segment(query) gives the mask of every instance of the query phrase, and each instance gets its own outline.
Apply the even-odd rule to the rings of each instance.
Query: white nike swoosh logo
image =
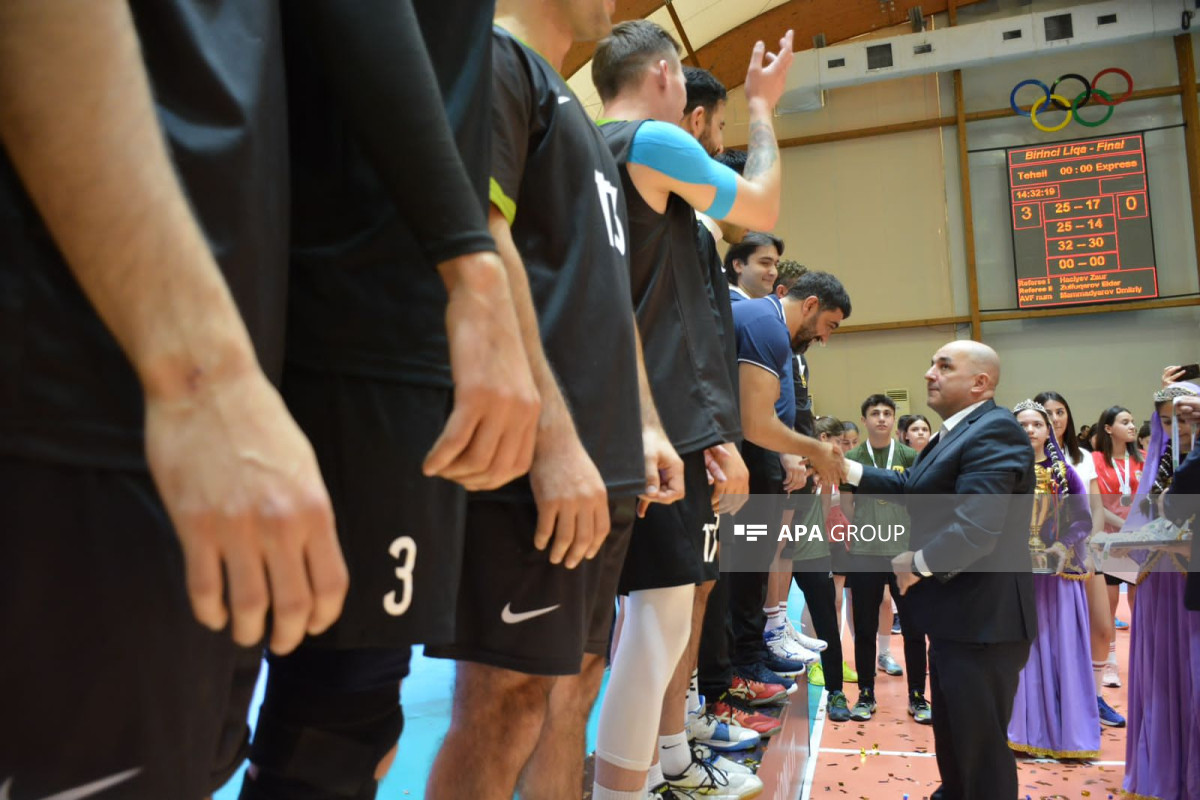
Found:
[[[509,624],[516,624],[551,612],[560,607],[560,603],[552,606],[525,612],[516,613],[512,612],[510,602],[502,609],[501,618],[504,623]],[[6,800],[6,798],[0,797],[0,800]]]
[[[43,798],[43,800],[78,800],[95,795],[112,786],[128,781],[140,772],[142,768],[136,768],[120,773]],[[13,779],[9,777],[0,788],[0,800],[10,800],[10,788]]]
[[[558,104],[564,104],[570,102],[571,98],[567,96],[563,96],[559,95],[558,98]]]

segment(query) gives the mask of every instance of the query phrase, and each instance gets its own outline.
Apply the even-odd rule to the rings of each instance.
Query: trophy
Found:
[[[1049,469],[1040,465],[1035,465],[1035,473],[1036,479],[1029,542],[1028,544],[1032,562],[1032,572],[1036,574],[1054,574],[1055,570],[1049,566],[1049,558],[1045,542],[1041,538],[1040,533],[1054,505],[1055,497],[1053,493],[1052,476]]]

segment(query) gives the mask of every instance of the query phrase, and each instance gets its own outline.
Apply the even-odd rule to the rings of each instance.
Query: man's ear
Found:
[[[803,302],[802,309],[806,317],[813,314],[819,313],[820,301],[818,297],[814,296],[808,296]]]
[[[670,64],[664,59],[660,59],[655,66],[655,81],[660,90],[665,91],[669,83],[671,71]]]
[[[698,105],[690,112],[685,115],[685,126],[688,132],[697,138],[704,129],[705,115],[705,110],[703,106]]]
[[[789,290],[787,286],[783,284],[779,284],[779,285],[775,287],[773,291],[777,298],[782,299],[787,296]]]

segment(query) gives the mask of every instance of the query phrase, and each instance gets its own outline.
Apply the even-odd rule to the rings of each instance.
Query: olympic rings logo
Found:
[[[1110,67],[1097,73],[1090,82],[1082,75],[1075,73],[1063,74],[1049,86],[1037,79],[1027,79],[1016,84],[1010,94],[1010,106],[1015,114],[1029,118],[1033,126],[1042,132],[1054,132],[1062,130],[1073,120],[1086,127],[1099,127],[1110,119],[1116,106],[1131,98],[1134,90],[1133,80],[1129,73],[1120,68]],[[1109,74],[1118,75],[1127,82],[1126,91],[1116,98],[1098,87],[1100,79]],[[1025,86],[1035,86],[1041,89],[1045,96],[1038,98],[1027,111],[1017,105],[1016,95]],[[1052,126],[1042,124],[1037,117],[1038,112],[1049,106],[1067,113],[1060,124]],[[1097,120],[1091,121],[1085,119],[1077,112],[1092,101],[1107,108],[1106,113]],[[1067,81],[1076,81],[1084,89],[1070,101],[1064,96],[1057,93],[1058,86]]]

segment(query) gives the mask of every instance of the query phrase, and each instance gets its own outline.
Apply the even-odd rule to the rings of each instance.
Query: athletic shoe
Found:
[[[777,658],[768,650],[766,659],[759,663],[770,671],[782,677],[790,678],[794,678],[804,673],[806,669],[806,665],[803,661]]]
[[[932,714],[930,705],[920,692],[913,691],[910,696],[908,706],[908,712],[918,724],[932,725]]]
[[[760,742],[760,737],[757,732],[743,727],[734,722],[721,721],[711,713],[702,713],[698,716],[689,719],[686,731],[689,739],[714,751],[728,752],[754,749]]]
[[[720,755],[704,745],[697,744],[692,746],[694,755],[700,760],[710,764],[730,774],[747,775],[755,774],[754,770],[744,764],[732,760]]]
[[[820,658],[815,652],[801,647],[788,637],[784,627],[780,627],[764,634],[764,643],[770,657],[778,661],[800,662],[805,665],[812,664]]]
[[[692,761],[682,774],[663,776],[672,789],[698,797],[711,798],[715,800],[743,800],[756,796],[763,791],[763,782],[751,773],[731,773],[721,769],[698,758],[697,753],[692,752]]]
[[[798,688],[796,681],[790,676],[779,673],[771,668],[769,660],[757,662],[749,667],[736,668],[734,672],[740,672],[743,676],[769,684],[776,684],[786,687],[788,696],[794,694]],[[800,674],[805,671],[802,667]]]
[[[756,712],[751,709],[743,707],[732,697],[715,702],[711,708],[711,713],[720,720],[729,723],[734,723],[744,728],[755,731],[762,738],[768,738],[783,729],[780,720],[769,715]]]
[[[825,686],[825,677],[823,673],[823,665],[819,662],[809,667],[807,675],[809,685],[822,687]]]
[[[851,716],[846,695],[841,691],[833,691],[829,696],[826,712],[826,718],[834,722],[844,722],[850,720]]]
[[[843,673],[843,683],[858,683],[858,675],[857,671],[849,667],[847,662],[843,661],[842,669]]]
[[[901,635],[902,631],[898,615],[898,613],[894,613],[891,631],[891,635]]]
[[[1113,709],[1103,698],[1097,697],[1100,721],[1102,725],[1110,727],[1122,728],[1126,726],[1126,721],[1124,717]]]
[[[799,646],[815,653],[819,653],[823,651],[827,648],[828,644],[825,640],[811,637],[805,635],[793,626],[789,620],[784,626],[785,633]]]
[[[668,783],[664,782],[653,788],[647,795],[647,800],[690,800],[691,795],[675,791]]]
[[[890,676],[899,676],[903,675],[903,669],[891,654],[884,653],[878,656],[877,661],[877,665],[879,670],[884,672]]]
[[[752,707],[761,706],[785,702],[787,698],[787,690],[785,686],[773,683],[768,683],[735,673],[732,683],[726,693]]]
[[[1101,677],[1103,686],[1117,688],[1122,685],[1118,670],[1117,665],[1112,663],[1106,663],[1103,668]]]
[[[1130,626],[1128,623],[1118,618],[1114,618],[1114,626],[1116,630],[1128,630]]]
[[[857,702],[850,711],[850,718],[856,721],[864,722],[870,720],[877,708],[877,703],[872,689],[862,689]]]

